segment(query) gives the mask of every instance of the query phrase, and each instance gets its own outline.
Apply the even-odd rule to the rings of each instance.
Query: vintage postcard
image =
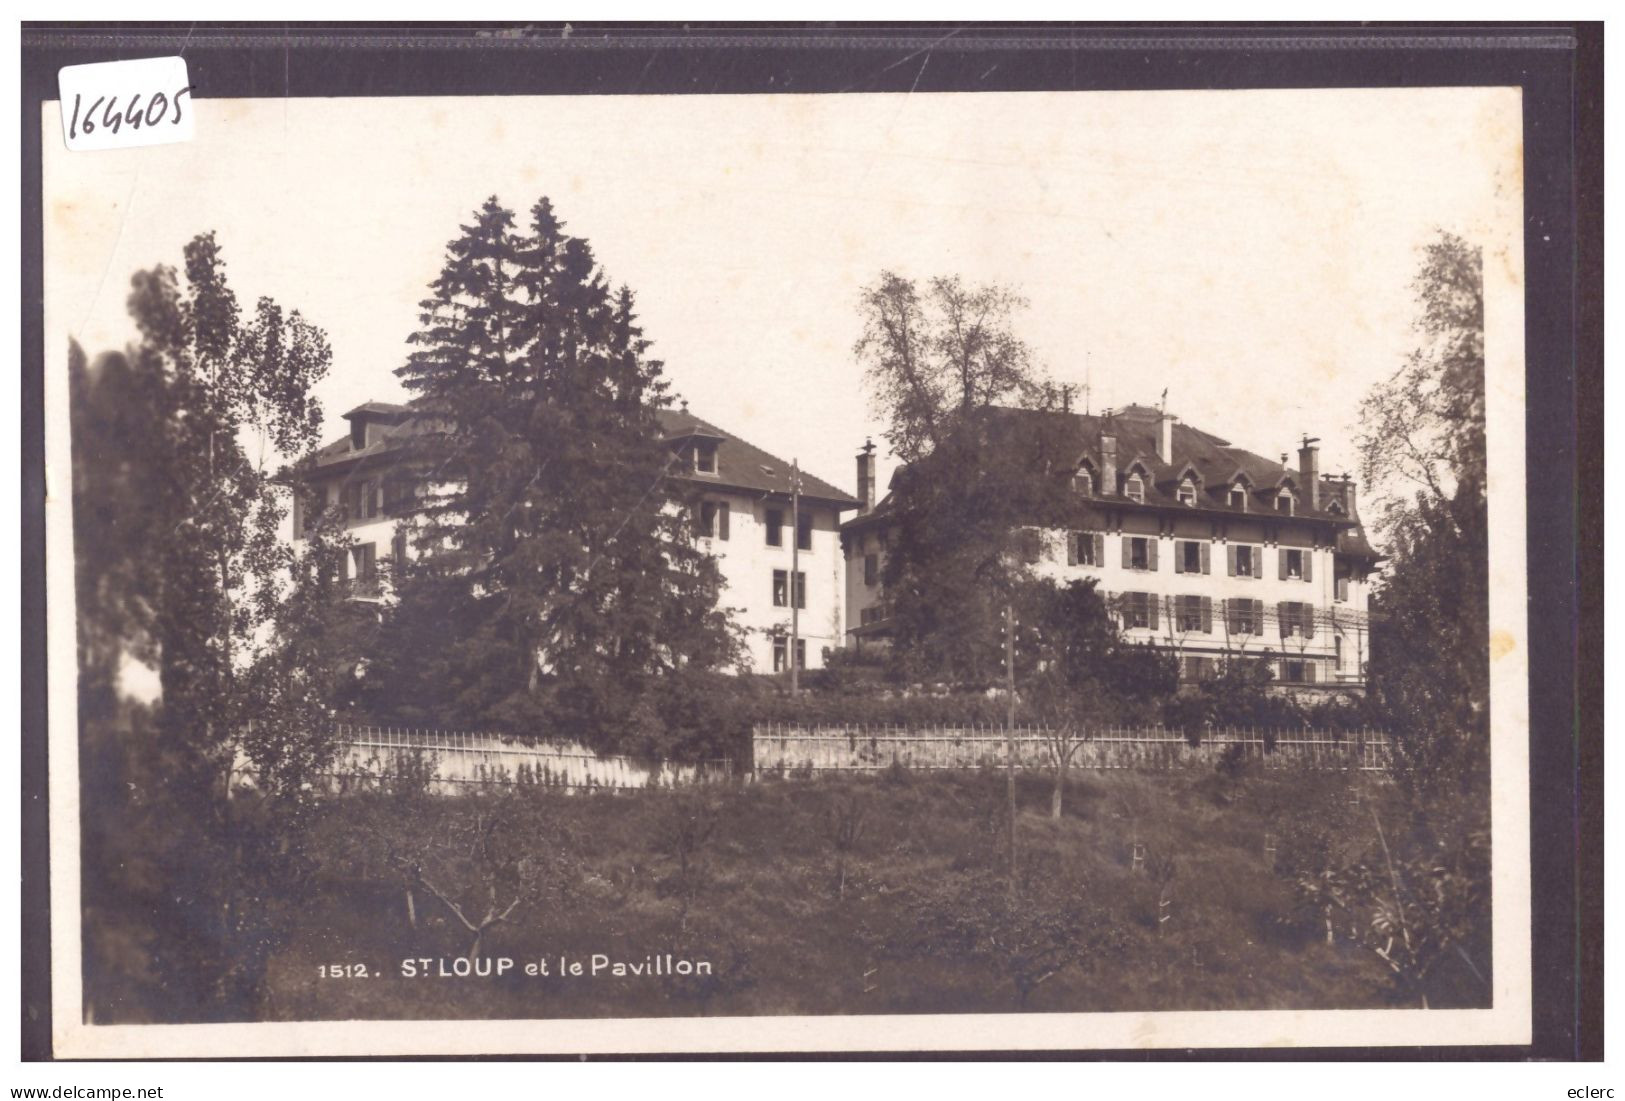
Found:
[[[70,149],[62,103],[42,113],[54,1036],[60,1057],[844,1051],[1524,1044],[1531,1029],[1521,93],[1516,87],[1111,92],[165,99],[192,122],[189,138],[135,148]]]

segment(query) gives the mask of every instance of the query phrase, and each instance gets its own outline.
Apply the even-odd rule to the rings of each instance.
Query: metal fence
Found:
[[[1008,733],[1003,727],[977,726],[942,728],[762,724],[753,728],[754,772],[759,776],[875,771],[895,767],[924,771],[1004,768],[1013,749],[1016,768],[1051,770],[1063,740],[1046,728],[1021,724]],[[1389,744],[1385,733],[1368,729],[1343,732],[1311,729],[1207,728],[1194,740],[1178,729],[1108,727],[1088,728],[1068,741],[1073,768],[1162,770],[1215,767],[1226,752],[1263,768],[1326,771],[1384,771],[1389,765]]]
[[[340,787],[367,787],[408,778],[444,794],[480,785],[529,786],[582,790],[627,790],[723,781],[733,777],[732,762],[725,758],[686,764],[646,761],[626,756],[600,755],[577,743],[526,743],[499,734],[380,726],[340,724],[334,729],[339,748],[334,777]]]

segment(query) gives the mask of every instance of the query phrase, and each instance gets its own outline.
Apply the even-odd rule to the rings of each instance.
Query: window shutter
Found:
[[[1143,594],[1146,603],[1147,611],[1147,621],[1149,628],[1155,631],[1159,626],[1159,601],[1155,594]]]
[[[1131,566],[1131,537],[1121,534],[1120,539],[1122,555],[1122,567],[1128,570]]]
[[[1237,575],[1237,547],[1233,544],[1228,544],[1226,548],[1227,552],[1228,566],[1228,575],[1233,577]]]
[[[1092,564],[1098,567],[1104,566],[1104,539],[1103,534],[1097,533],[1093,535],[1093,551]]]
[[[1079,542],[1082,537],[1078,532],[1068,532],[1067,537],[1067,565],[1076,566],[1079,562]]]
[[[726,500],[718,503],[718,535],[721,540],[728,541],[730,534],[730,505]]]
[[[298,538],[303,535],[305,519],[304,496],[302,489],[296,489],[293,495],[292,508],[292,524],[294,537]]]
[[[1264,602],[1260,599],[1252,599],[1251,601],[1253,612],[1254,634],[1264,634],[1264,626],[1263,622],[1264,610]]]
[[[1291,629],[1297,618],[1295,606],[1291,602],[1281,601],[1278,605],[1278,620],[1281,637],[1286,639],[1291,633]]]
[[[1160,539],[1148,539],[1148,567],[1150,571],[1155,572],[1158,570],[1158,551]]]
[[[1288,576],[1288,552],[1286,548],[1277,545],[1278,574],[1279,580],[1286,580]]]
[[[1304,634],[1306,639],[1313,639],[1315,635],[1315,610],[1313,604],[1307,603],[1302,605],[1303,627]]]
[[[1304,551],[1302,556],[1303,570],[1303,580],[1306,582],[1312,581],[1312,572],[1313,550],[1309,549]]]
[[[1305,663],[1303,672],[1305,683],[1311,684],[1316,683],[1316,671],[1317,667],[1313,662]]]
[[[1200,601],[1201,631],[1205,634],[1212,634],[1212,606],[1211,597],[1198,597]]]
[[[1175,547],[1175,570],[1176,574],[1181,574],[1185,572],[1184,561],[1184,556],[1182,550],[1182,544],[1176,541],[1174,545]]]
[[[1200,565],[1202,574],[1207,575],[1211,573],[1211,545],[1207,542],[1203,542],[1199,544],[1200,550]]]
[[[1225,626],[1227,633],[1232,634],[1239,633],[1239,606],[1237,598],[1226,598],[1223,605]]]

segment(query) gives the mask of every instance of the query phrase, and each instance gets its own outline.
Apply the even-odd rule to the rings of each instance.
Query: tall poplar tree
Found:
[[[384,645],[377,680],[444,722],[489,724],[521,737],[570,737],[598,747],[660,753],[668,741],[655,701],[664,678],[728,665],[737,657],[736,638],[716,605],[721,579],[714,562],[695,547],[683,484],[671,477],[677,458],[665,442],[656,412],[668,403],[661,361],[650,358],[629,288],[611,289],[586,240],[568,235],[546,197],[532,206],[524,231],[493,196],[448,247],[444,268],[424,303],[414,351],[399,372],[420,416],[403,455],[426,485],[413,538],[419,557],[404,573],[390,627],[400,646]]]
[[[287,659],[284,638],[325,607],[307,600],[295,551],[277,537],[288,497],[278,467],[316,444],[321,414],[309,391],[328,369],[331,354],[321,330],[263,297],[245,318],[212,233],[185,246],[183,275],[167,265],[134,275],[128,306],[141,338],[123,354],[103,357],[88,369],[81,354],[71,354],[76,561],[80,632],[82,746],[105,746],[121,722],[116,673],[124,655],[156,664],[162,698],[125,733],[121,783],[111,783],[98,762],[88,762],[86,788],[123,800],[117,808],[86,805],[128,827],[125,837],[88,830],[85,874],[109,877],[86,894],[126,913],[141,938],[154,989],[141,1015],[198,1020],[250,1014],[266,962],[286,927],[279,914],[293,903],[305,863],[299,839],[311,809],[309,784],[331,761],[322,686]],[[257,777],[258,796],[228,800],[233,764],[244,760]],[[318,557],[338,550],[331,537],[314,545]],[[95,956],[87,961],[88,982],[97,982]],[[128,968],[129,945],[120,959],[102,962]]]

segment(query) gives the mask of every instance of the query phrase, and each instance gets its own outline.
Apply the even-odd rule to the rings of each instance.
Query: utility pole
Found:
[[[805,588],[800,582],[799,559],[800,543],[799,503],[801,484],[798,461],[793,459],[791,475],[792,519],[792,567],[789,582],[789,592],[791,611],[791,630],[788,656],[790,675],[790,689],[792,697],[799,696],[799,663],[797,659],[797,651],[799,647],[799,607]]]
[[[1014,650],[1014,625],[1013,603],[1007,602],[1005,610],[1007,714],[1007,793],[1009,820],[1009,876],[1008,891],[1013,897],[1016,887],[1017,859],[1016,829],[1017,825],[1017,809],[1014,756],[1015,684],[1013,664]]]

